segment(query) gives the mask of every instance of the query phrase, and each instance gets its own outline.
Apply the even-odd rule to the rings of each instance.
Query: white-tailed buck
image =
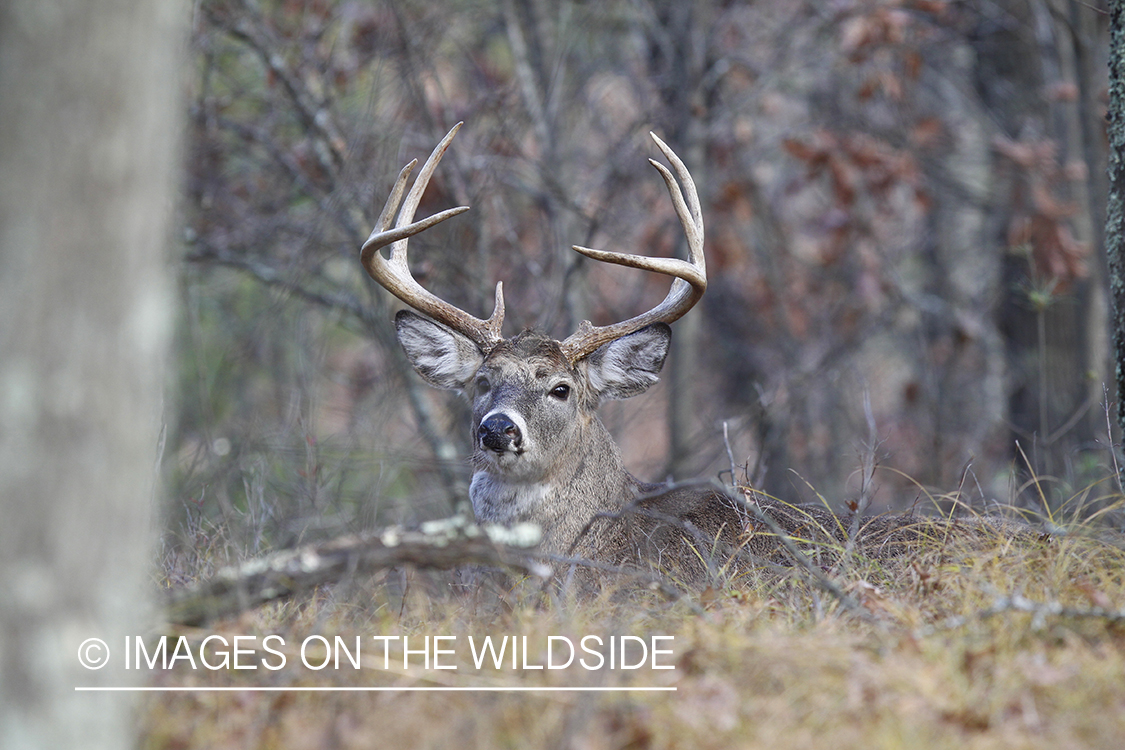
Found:
[[[675,278],[665,299],[653,309],[623,322],[597,327],[585,320],[576,332],[561,342],[532,329],[507,339],[500,333],[505,311],[501,284],[496,284],[495,309],[487,320],[478,319],[429,293],[410,275],[407,258],[407,238],[469,209],[459,206],[415,222],[413,216],[433,172],[461,124],[457,125],[438,143],[403,201],[403,194],[416,159],[401,171],[375,227],[361,251],[362,263],[371,277],[423,316],[403,309],[395,319],[397,337],[416,370],[431,386],[462,392],[472,404],[473,476],[469,494],[478,522],[506,525],[534,521],[543,531],[543,552],[586,557],[609,563],[641,563],[696,578],[715,560],[727,560],[732,553],[753,559],[777,559],[778,539],[754,521],[741,502],[707,487],[664,487],[639,481],[624,469],[618,448],[596,414],[600,402],[639,395],[655,383],[668,351],[672,323],[697,304],[707,286],[704,253],[704,230],[698,193],[686,166],[661,139],[651,136],[675,172],[650,159],[663,178],[687,238],[688,260],[646,257],[574,246],[574,250],[592,259],[664,274]],[[799,508],[771,502],[765,508],[785,532],[805,540],[843,541],[850,519],[839,518],[823,508]],[[901,522],[883,523],[875,541],[884,550],[902,547]],[[380,250],[390,245],[389,260]]]
[[[460,125],[438,143],[403,201],[403,194],[416,160],[402,170],[373,232],[361,249],[362,264],[373,279],[427,318],[403,309],[395,320],[398,339],[417,372],[432,386],[462,392],[472,403],[475,472],[469,492],[478,521],[508,525],[522,521],[536,522],[543,531],[543,551],[603,558],[617,557],[621,539],[613,523],[591,523],[602,513],[609,521],[637,498],[652,494],[659,486],[641,483],[624,469],[618,448],[596,414],[600,402],[639,395],[656,382],[667,354],[671,335],[669,325],[695,306],[706,290],[703,222],[698,194],[688,170],[674,152],[655,135],[651,136],[676,173],[650,159],[664,179],[687,238],[688,260],[639,256],[577,247],[573,249],[595,260],[652,271],[675,277],[670,292],[656,308],[623,322],[598,327],[584,321],[578,331],[561,342],[533,329],[507,339],[500,333],[505,311],[501,284],[496,284],[495,309],[487,320],[478,319],[429,293],[414,280],[407,266],[407,238],[469,209],[459,206],[414,223],[413,216],[430,178]],[[738,523],[731,503],[722,503],[712,490],[695,490],[679,500],[678,517],[716,512],[716,523],[694,523],[703,535]],[[389,261],[379,250],[390,244]]]

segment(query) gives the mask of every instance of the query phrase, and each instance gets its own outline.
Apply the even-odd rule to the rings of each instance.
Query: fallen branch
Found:
[[[1115,610],[1104,607],[1079,608],[1065,606],[1056,601],[1038,602],[1018,594],[996,596],[992,605],[971,615],[952,617],[923,632],[933,632],[961,627],[976,619],[982,620],[1010,612],[1026,613],[1032,615],[1031,627],[1033,631],[1040,631],[1044,629],[1048,617],[1052,616],[1061,618],[1080,619],[1097,619],[1112,623],[1125,623],[1125,608]]]
[[[166,597],[165,615],[169,623],[195,626],[236,614],[268,602],[283,599],[325,584],[336,582],[350,575],[365,574],[401,565],[435,569],[450,569],[467,565],[481,565],[502,567],[543,578],[550,577],[551,571],[532,550],[541,540],[538,526],[525,523],[509,529],[496,526],[479,526],[463,514],[442,520],[424,523],[417,531],[396,526],[377,531],[337,538],[325,543],[280,552],[221,570],[211,579],[189,587],[170,591]]]

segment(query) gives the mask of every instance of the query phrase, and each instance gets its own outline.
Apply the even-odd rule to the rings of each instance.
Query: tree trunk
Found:
[[[150,515],[171,297],[165,243],[177,156],[181,4],[156,0],[6,0],[0,4],[0,208],[0,552],[0,746],[7,748],[118,748],[131,746],[129,701],[120,694],[76,692],[75,686],[107,686],[142,680],[123,670],[123,635],[142,633],[152,525]],[[109,647],[109,667],[94,671],[79,666],[79,644],[98,637]],[[88,648],[85,654],[94,659],[105,652]]]
[[[1110,5],[1109,103],[1107,112],[1109,149],[1108,171],[1109,183],[1106,217],[1106,248],[1108,257],[1110,294],[1112,302],[1112,318],[1111,333],[1114,346],[1118,425],[1125,435],[1125,160],[1121,157],[1125,150],[1125,4],[1120,0],[1114,0]]]

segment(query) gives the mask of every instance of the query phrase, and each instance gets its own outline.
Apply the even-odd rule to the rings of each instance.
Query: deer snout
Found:
[[[483,446],[497,453],[502,453],[519,449],[522,443],[522,435],[518,426],[507,416],[503,414],[492,414],[483,421],[478,429],[478,436]]]

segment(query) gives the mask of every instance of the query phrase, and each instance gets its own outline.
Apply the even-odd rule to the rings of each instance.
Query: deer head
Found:
[[[494,313],[486,320],[478,319],[429,293],[412,277],[407,264],[407,238],[469,209],[459,206],[415,222],[413,216],[434,170],[460,126],[459,122],[433,150],[403,202],[404,189],[417,160],[411,162],[400,173],[376,225],[361,251],[361,260],[370,277],[422,315],[403,309],[395,320],[398,339],[417,372],[432,386],[461,392],[472,402],[475,473],[469,495],[479,520],[503,523],[534,521],[544,529],[544,548],[566,552],[594,514],[619,508],[633,499],[644,486],[623,469],[617,448],[595,413],[601,401],[639,395],[656,382],[670,345],[670,325],[694,306],[706,289],[702,215],[696,188],[684,163],[653,133],[653,140],[676,172],[650,159],[663,178],[688,240],[688,260],[648,257],[573,246],[574,250],[594,260],[656,272],[675,277],[667,297],[651,310],[623,322],[598,327],[585,320],[576,332],[561,342],[534,330],[506,339],[500,334],[504,316],[503,284],[496,285]],[[380,251],[390,245],[389,259]]]

